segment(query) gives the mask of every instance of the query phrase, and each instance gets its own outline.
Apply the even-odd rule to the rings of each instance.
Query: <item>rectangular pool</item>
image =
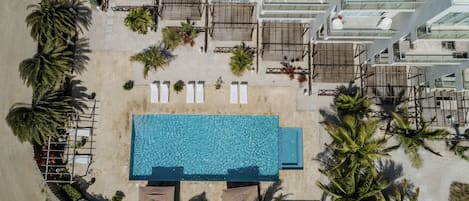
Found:
[[[278,180],[279,164],[279,120],[277,116],[217,115],[133,115],[131,152],[129,180],[177,181],[186,180],[199,181],[203,180],[222,181],[273,181]]]

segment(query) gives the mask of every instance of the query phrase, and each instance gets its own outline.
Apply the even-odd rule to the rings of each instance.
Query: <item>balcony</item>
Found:
[[[311,20],[315,19],[318,14],[325,12],[328,7],[328,3],[323,3],[303,1],[287,1],[289,2],[281,1],[272,1],[274,0],[267,1],[267,0],[262,3],[262,9],[260,14],[260,18],[267,19],[284,20],[282,19],[291,20]]]
[[[403,63],[419,63],[427,65],[430,64],[452,64],[457,65],[465,61],[469,60],[467,52],[452,52],[454,53],[446,54],[426,54],[406,53],[402,53],[399,57],[398,55],[394,57],[394,62]]]
[[[342,10],[390,10],[405,11],[412,12],[423,2],[420,0],[342,0],[341,2]]]
[[[417,39],[436,40],[469,40],[469,30],[435,30],[427,29],[424,25],[423,27],[419,27],[417,30]]]

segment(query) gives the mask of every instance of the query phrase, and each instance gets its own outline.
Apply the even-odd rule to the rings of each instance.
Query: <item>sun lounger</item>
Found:
[[[91,161],[91,155],[69,155],[68,158],[69,163],[70,161],[74,161],[75,164],[89,164]]]
[[[90,127],[86,128],[69,128],[67,129],[67,133],[70,135],[75,135],[79,137],[87,137],[91,136],[92,132],[92,128],[88,128]]]
[[[168,103],[169,101],[169,87],[170,83],[168,82],[163,82],[163,84],[161,86],[161,93],[160,102],[163,103]]]
[[[150,86],[150,102],[153,103],[158,103],[158,87],[159,83],[155,81],[156,82],[151,83]]]
[[[204,83],[203,81],[199,81],[196,85],[196,103],[203,103],[204,101]]]
[[[239,89],[240,94],[239,97],[240,101],[239,99],[240,104],[247,104],[248,102],[248,93],[247,84],[249,83],[245,82],[241,82]]]
[[[189,81],[186,87],[187,92],[186,90],[186,103],[194,103],[194,96],[195,98],[194,89],[194,83],[193,81]]]
[[[238,83],[236,82],[232,82],[230,86],[230,104],[237,104],[238,102]]]

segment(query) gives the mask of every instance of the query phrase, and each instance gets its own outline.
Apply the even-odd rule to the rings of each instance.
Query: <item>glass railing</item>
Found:
[[[327,9],[328,5],[326,4],[280,4],[282,3],[268,4],[267,3],[262,5],[263,10],[268,11],[303,11],[307,12],[320,11],[324,11]]]
[[[383,37],[391,37],[395,34],[397,33],[397,32],[393,30],[389,30],[361,29],[344,29],[340,30],[332,30],[327,34],[330,36],[337,36],[364,37],[374,37],[378,38]]]
[[[456,84],[456,81],[449,81],[435,80],[435,87],[438,88],[455,88]]]
[[[317,15],[313,13],[265,13],[260,15],[261,18],[277,18],[286,19],[290,18],[301,19],[312,19],[316,17]]]
[[[415,0],[405,0],[407,1],[401,0],[342,0],[341,5],[343,10],[350,9],[359,10],[366,9],[364,10],[374,9],[378,10],[387,9],[393,9],[400,10],[398,9],[407,10],[413,10],[417,8],[422,2],[423,1]]]
[[[403,57],[399,58],[398,57],[394,58],[395,62],[402,62],[423,63],[460,63],[464,61],[469,60],[469,58],[467,58],[467,53],[465,54],[458,54],[455,53],[451,54],[424,54],[426,55],[420,54],[403,54]]]
[[[455,39],[453,40],[462,39],[469,39],[469,30],[432,30],[431,32],[427,32],[425,28],[419,28],[417,31],[417,37],[420,39]]]

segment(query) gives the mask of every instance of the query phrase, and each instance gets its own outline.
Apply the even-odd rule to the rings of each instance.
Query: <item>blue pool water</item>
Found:
[[[183,180],[208,180],[231,181],[273,181],[278,179],[279,163],[279,121],[277,116],[248,116],[226,115],[134,115],[133,119],[130,173],[130,180],[178,181]]]

